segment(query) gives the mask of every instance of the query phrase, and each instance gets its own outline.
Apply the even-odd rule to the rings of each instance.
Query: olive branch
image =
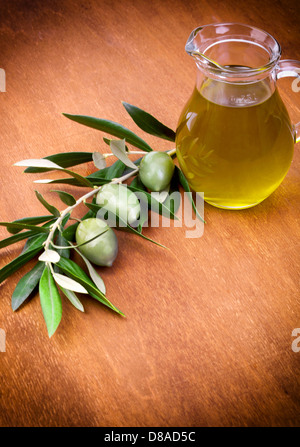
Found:
[[[165,200],[168,194],[158,197],[151,193],[143,183],[139,172],[142,159],[146,160],[147,154],[155,152],[144,140],[127,128],[113,121],[80,115],[62,114],[71,120],[106,133],[118,138],[114,139],[103,138],[104,143],[109,145],[111,152],[103,154],[99,152],[70,152],[54,154],[41,159],[33,159],[16,162],[15,166],[26,167],[24,173],[40,173],[58,171],[68,175],[68,177],[57,179],[40,179],[33,182],[39,184],[64,184],[80,187],[87,187],[92,189],[77,200],[73,195],[61,190],[51,190],[58,194],[61,200],[68,207],[61,211],[47,201],[39,192],[35,191],[36,197],[49,213],[43,216],[25,217],[9,222],[0,222],[0,226],[5,226],[11,235],[0,242],[0,249],[25,240],[25,244],[20,255],[0,269],[0,284],[34,258],[39,257],[33,268],[23,276],[17,284],[12,296],[12,308],[15,312],[23,304],[39,289],[40,302],[49,337],[54,334],[62,318],[61,292],[71,302],[74,307],[83,312],[84,308],[76,293],[87,294],[120,315],[125,316],[107,297],[105,284],[99,273],[84,253],[83,246],[104,237],[109,227],[79,244],[74,244],[76,231],[79,225],[86,220],[95,218],[102,206],[96,203],[94,198],[106,184],[121,184],[133,177],[128,187],[132,193],[142,192],[147,199],[146,208],[137,228],[132,227],[116,210],[115,215],[118,224],[116,229],[121,228],[161,247],[165,247],[143,234],[143,225],[147,219],[147,213],[150,209],[171,219],[177,219],[175,203]],[[148,113],[133,105],[123,102],[124,107],[138,127],[147,133],[171,142],[175,141],[176,133]],[[187,181],[181,169],[174,165],[166,192],[178,191],[181,186],[188,194],[197,215],[197,210]],[[68,168],[92,161],[98,170],[84,177]],[[79,204],[84,204],[89,211],[80,220],[70,216],[72,212]],[[80,267],[71,257],[72,250],[79,254],[85,264],[87,272]],[[176,154],[176,148],[165,152],[166,156],[174,158]],[[106,159],[113,156],[118,160],[107,167]],[[134,161],[128,158],[132,155],[141,155],[142,157]],[[127,145],[133,146],[140,150],[130,150]],[[67,225],[70,220],[76,220],[74,224]],[[92,203],[87,201],[93,197]]]

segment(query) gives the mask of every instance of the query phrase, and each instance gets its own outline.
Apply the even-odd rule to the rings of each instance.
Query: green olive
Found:
[[[116,258],[118,251],[118,243],[117,238],[113,230],[102,220],[95,218],[89,218],[79,223],[76,232],[76,243],[79,245],[84,243],[103,232],[101,231],[107,230],[103,234],[79,248],[79,249],[84,256],[93,263],[100,266],[111,266]]]
[[[113,183],[102,186],[96,197],[96,204],[103,206],[107,210],[112,212],[118,215],[126,222],[131,225],[139,218],[140,212],[140,204],[138,199],[136,195],[128,188],[124,185],[120,184],[111,184]]]
[[[171,157],[167,153],[163,152],[152,151],[146,154],[141,161],[140,165],[139,174],[141,180],[144,185],[152,191],[161,191],[169,185],[173,175],[175,167]]]

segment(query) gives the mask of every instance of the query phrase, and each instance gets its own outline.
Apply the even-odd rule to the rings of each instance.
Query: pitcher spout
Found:
[[[201,52],[199,43],[200,44],[201,43],[199,38],[200,34],[199,34],[204,27],[199,27],[194,30],[193,30],[188,39],[186,43],[185,49],[187,53],[191,56],[197,61],[202,63],[208,67],[211,67],[212,69],[217,68],[218,70],[223,69],[223,67],[215,61],[211,59],[203,53]]]
[[[226,79],[230,82],[249,82],[261,79],[267,75],[276,66],[281,54],[281,49],[279,43],[269,34],[257,28],[245,25],[234,23],[223,23],[200,26],[192,31],[186,43],[185,49],[187,53],[195,59],[198,68],[203,71],[208,77],[217,78],[222,80]]]

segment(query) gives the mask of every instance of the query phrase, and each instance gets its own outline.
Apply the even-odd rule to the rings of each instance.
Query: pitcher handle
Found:
[[[279,79],[286,77],[296,77],[292,84],[292,89],[295,93],[300,92],[300,61],[285,59],[287,60],[282,60],[278,62],[276,69],[276,78]],[[295,131],[294,138],[296,143],[300,142],[300,122],[293,126]]]

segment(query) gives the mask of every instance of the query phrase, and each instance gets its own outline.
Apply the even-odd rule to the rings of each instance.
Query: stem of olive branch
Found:
[[[145,153],[145,151],[130,151],[126,152],[126,155],[131,155],[131,154],[135,155],[139,154],[144,155]],[[168,151],[167,150],[168,155],[172,156],[172,155],[176,153],[176,148],[175,148]],[[106,158],[112,156],[116,156],[112,153],[105,153],[101,155],[105,156],[103,157]]]
[[[52,265],[50,261],[49,263],[47,260],[46,265],[47,266],[48,266],[50,270],[52,275],[54,275],[54,273],[55,273]]]
[[[173,149],[168,151],[167,152],[169,156],[171,156],[175,154],[176,154],[176,148]]]
[[[52,242],[53,237],[56,230],[60,225],[65,216],[73,211],[73,209],[86,200],[96,194],[100,190],[103,185],[96,187],[91,191],[79,198],[74,205],[70,206],[60,213],[60,216],[54,223],[50,228],[50,231],[46,241],[43,243],[45,251],[49,249],[49,246]],[[140,168],[136,168],[136,169],[123,176],[118,178],[114,178],[110,183],[121,183],[137,173],[139,169]]]
[[[126,155],[128,155],[135,154],[133,155],[139,154],[143,155],[146,153],[143,151],[130,151],[126,152]],[[105,158],[112,156],[115,156],[115,154],[111,153],[106,153],[102,154],[104,157]]]

